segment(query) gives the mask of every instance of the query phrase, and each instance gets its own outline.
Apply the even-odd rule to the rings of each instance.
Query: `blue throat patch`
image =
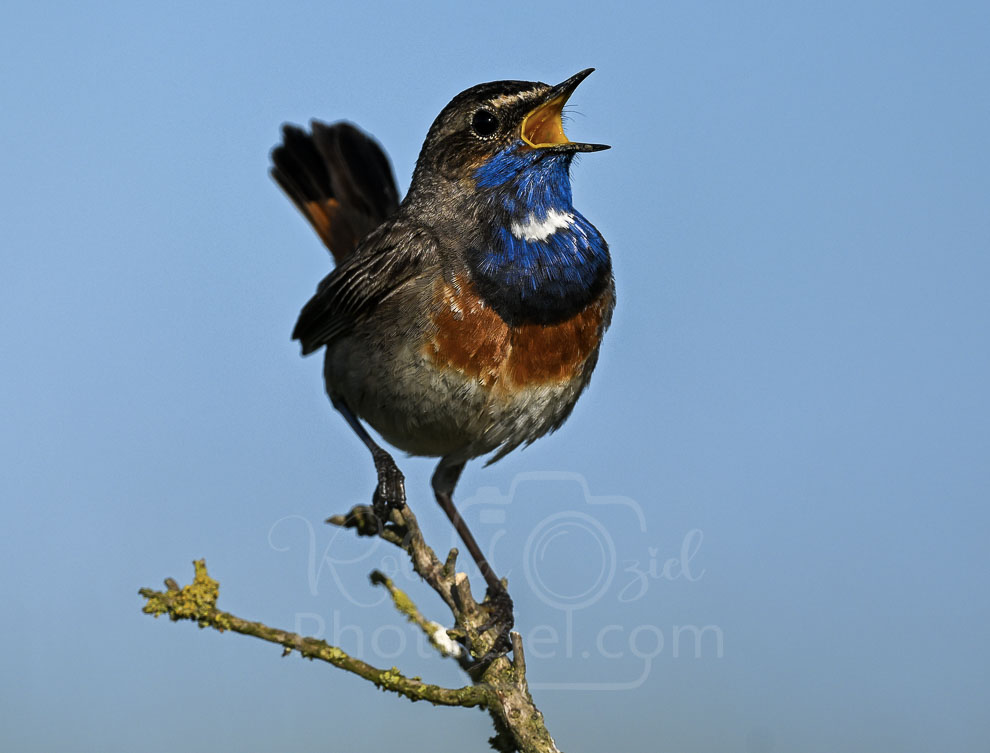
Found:
[[[489,204],[483,216],[494,218],[485,230],[486,248],[468,250],[468,262],[480,294],[510,324],[559,322],[581,311],[603,291],[610,277],[610,260],[606,243],[595,227],[573,208],[569,171],[573,154],[544,154],[536,150],[513,145],[494,156],[475,171],[476,186]]]

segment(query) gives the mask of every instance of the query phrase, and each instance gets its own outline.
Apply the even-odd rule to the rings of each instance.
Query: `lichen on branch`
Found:
[[[222,632],[228,630],[282,645],[289,652],[295,650],[304,658],[321,660],[362,677],[384,690],[394,692],[415,701],[425,700],[437,705],[473,707],[486,706],[489,699],[485,689],[476,685],[453,689],[425,683],[418,678],[405,677],[397,668],[382,669],[373,666],[324,641],[269,627],[261,623],[244,620],[216,607],[219,591],[219,583],[208,575],[204,559],[194,561],[195,575],[192,583],[182,588],[168,583],[165,592],[146,588],[140,589],[139,594],[148,600],[142,611],[157,617],[166,613],[172,621],[193,620],[202,628],[210,627]]]
[[[497,734],[488,741],[495,750],[505,753],[560,753],[529,693],[522,641],[518,633],[511,633],[512,659],[500,655],[490,658],[497,632],[492,628],[491,604],[474,600],[467,574],[456,570],[457,549],[452,549],[443,563],[427,543],[409,506],[390,510],[389,519],[382,524],[369,506],[356,506],[347,514],[330,517],[326,522],[353,530],[360,536],[375,536],[407,552],[414,570],[444,601],[455,620],[451,630],[424,616],[410,597],[379,571],[371,574],[372,583],[387,589],[397,610],[424,632],[441,655],[454,657],[473,683],[460,688],[448,688],[423,682],[419,677],[407,677],[395,667],[384,669],[375,667],[322,640],[303,636],[243,619],[217,608],[220,584],[208,575],[204,560],[196,560],[193,583],[181,588],[169,578],[164,591],[142,588],[139,593],[147,600],[142,611],[157,617],[166,613],[172,621],[193,620],[201,627],[240,633],[283,646],[283,656],[295,651],[305,658],[320,660],[368,680],[380,688],[416,701],[425,700],[436,705],[486,708],[491,717]]]

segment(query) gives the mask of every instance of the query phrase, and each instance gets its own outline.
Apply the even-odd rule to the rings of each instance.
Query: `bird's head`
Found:
[[[594,69],[589,67],[554,87],[541,82],[499,81],[477,85],[459,94],[446,106],[433,123],[420,154],[413,180],[413,187],[427,182],[435,192],[437,181],[452,183],[462,189],[493,187],[506,182],[549,158],[566,166],[575,153],[608,149],[607,145],[571,141],[564,132],[561,116],[564,105],[577,87]]]

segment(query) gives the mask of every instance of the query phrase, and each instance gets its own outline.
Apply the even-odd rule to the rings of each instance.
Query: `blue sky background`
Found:
[[[486,714],[408,704],[334,669],[291,658],[260,642],[142,616],[137,588],[192,576],[191,560],[204,556],[221,585],[221,606],[245,617],[323,635],[372,661],[452,685],[462,680],[453,666],[417,650],[415,635],[366,582],[370,568],[388,568],[435,619],[448,616],[391,552],[340,536],[319,521],[369,497],[375,477],[365,451],[323,398],[319,358],[301,359],[289,336],[296,314],[331,265],[315,236],[265,173],[282,121],[353,119],[386,145],[404,191],[428,124],[452,95],[480,81],[516,77],[556,82],[589,65],[599,69],[574,96],[570,135],[614,145],[574,167],[575,204],[611,242],[620,302],[591,388],[561,432],[487,469],[471,463],[458,490],[467,515],[516,595],[518,626],[530,643],[530,682],[561,748],[568,751],[975,751],[990,741],[988,559],[990,476],[990,6],[976,2],[635,2],[608,8],[579,1],[558,4],[196,3],[7,4],[0,33],[2,176],[0,433],[4,620],[0,621],[0,749],[11,751],[69,751],[482,749],[490,728]],[[451,533],[427,491],[432,461],[405,460],[411,501],[431,539],[445,546]]]

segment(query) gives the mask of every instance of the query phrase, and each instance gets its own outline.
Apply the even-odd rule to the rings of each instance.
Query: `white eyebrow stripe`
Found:
[[[574,223],[575,217],[571,212],[563,212],[553,209],[549,209],[544,220],[540,221],[533,214],[529,215],[523,223],[514,221],[510,226],[511,233],[518,239],[528,241],[543,241],[558,230],[570,227]]]
[[[527,98],[533,97],[536,92],[531,90],[515,93],[517,94],[500,95],[492,100],[491,99],[491,104],[496,107],[511,105]]]

